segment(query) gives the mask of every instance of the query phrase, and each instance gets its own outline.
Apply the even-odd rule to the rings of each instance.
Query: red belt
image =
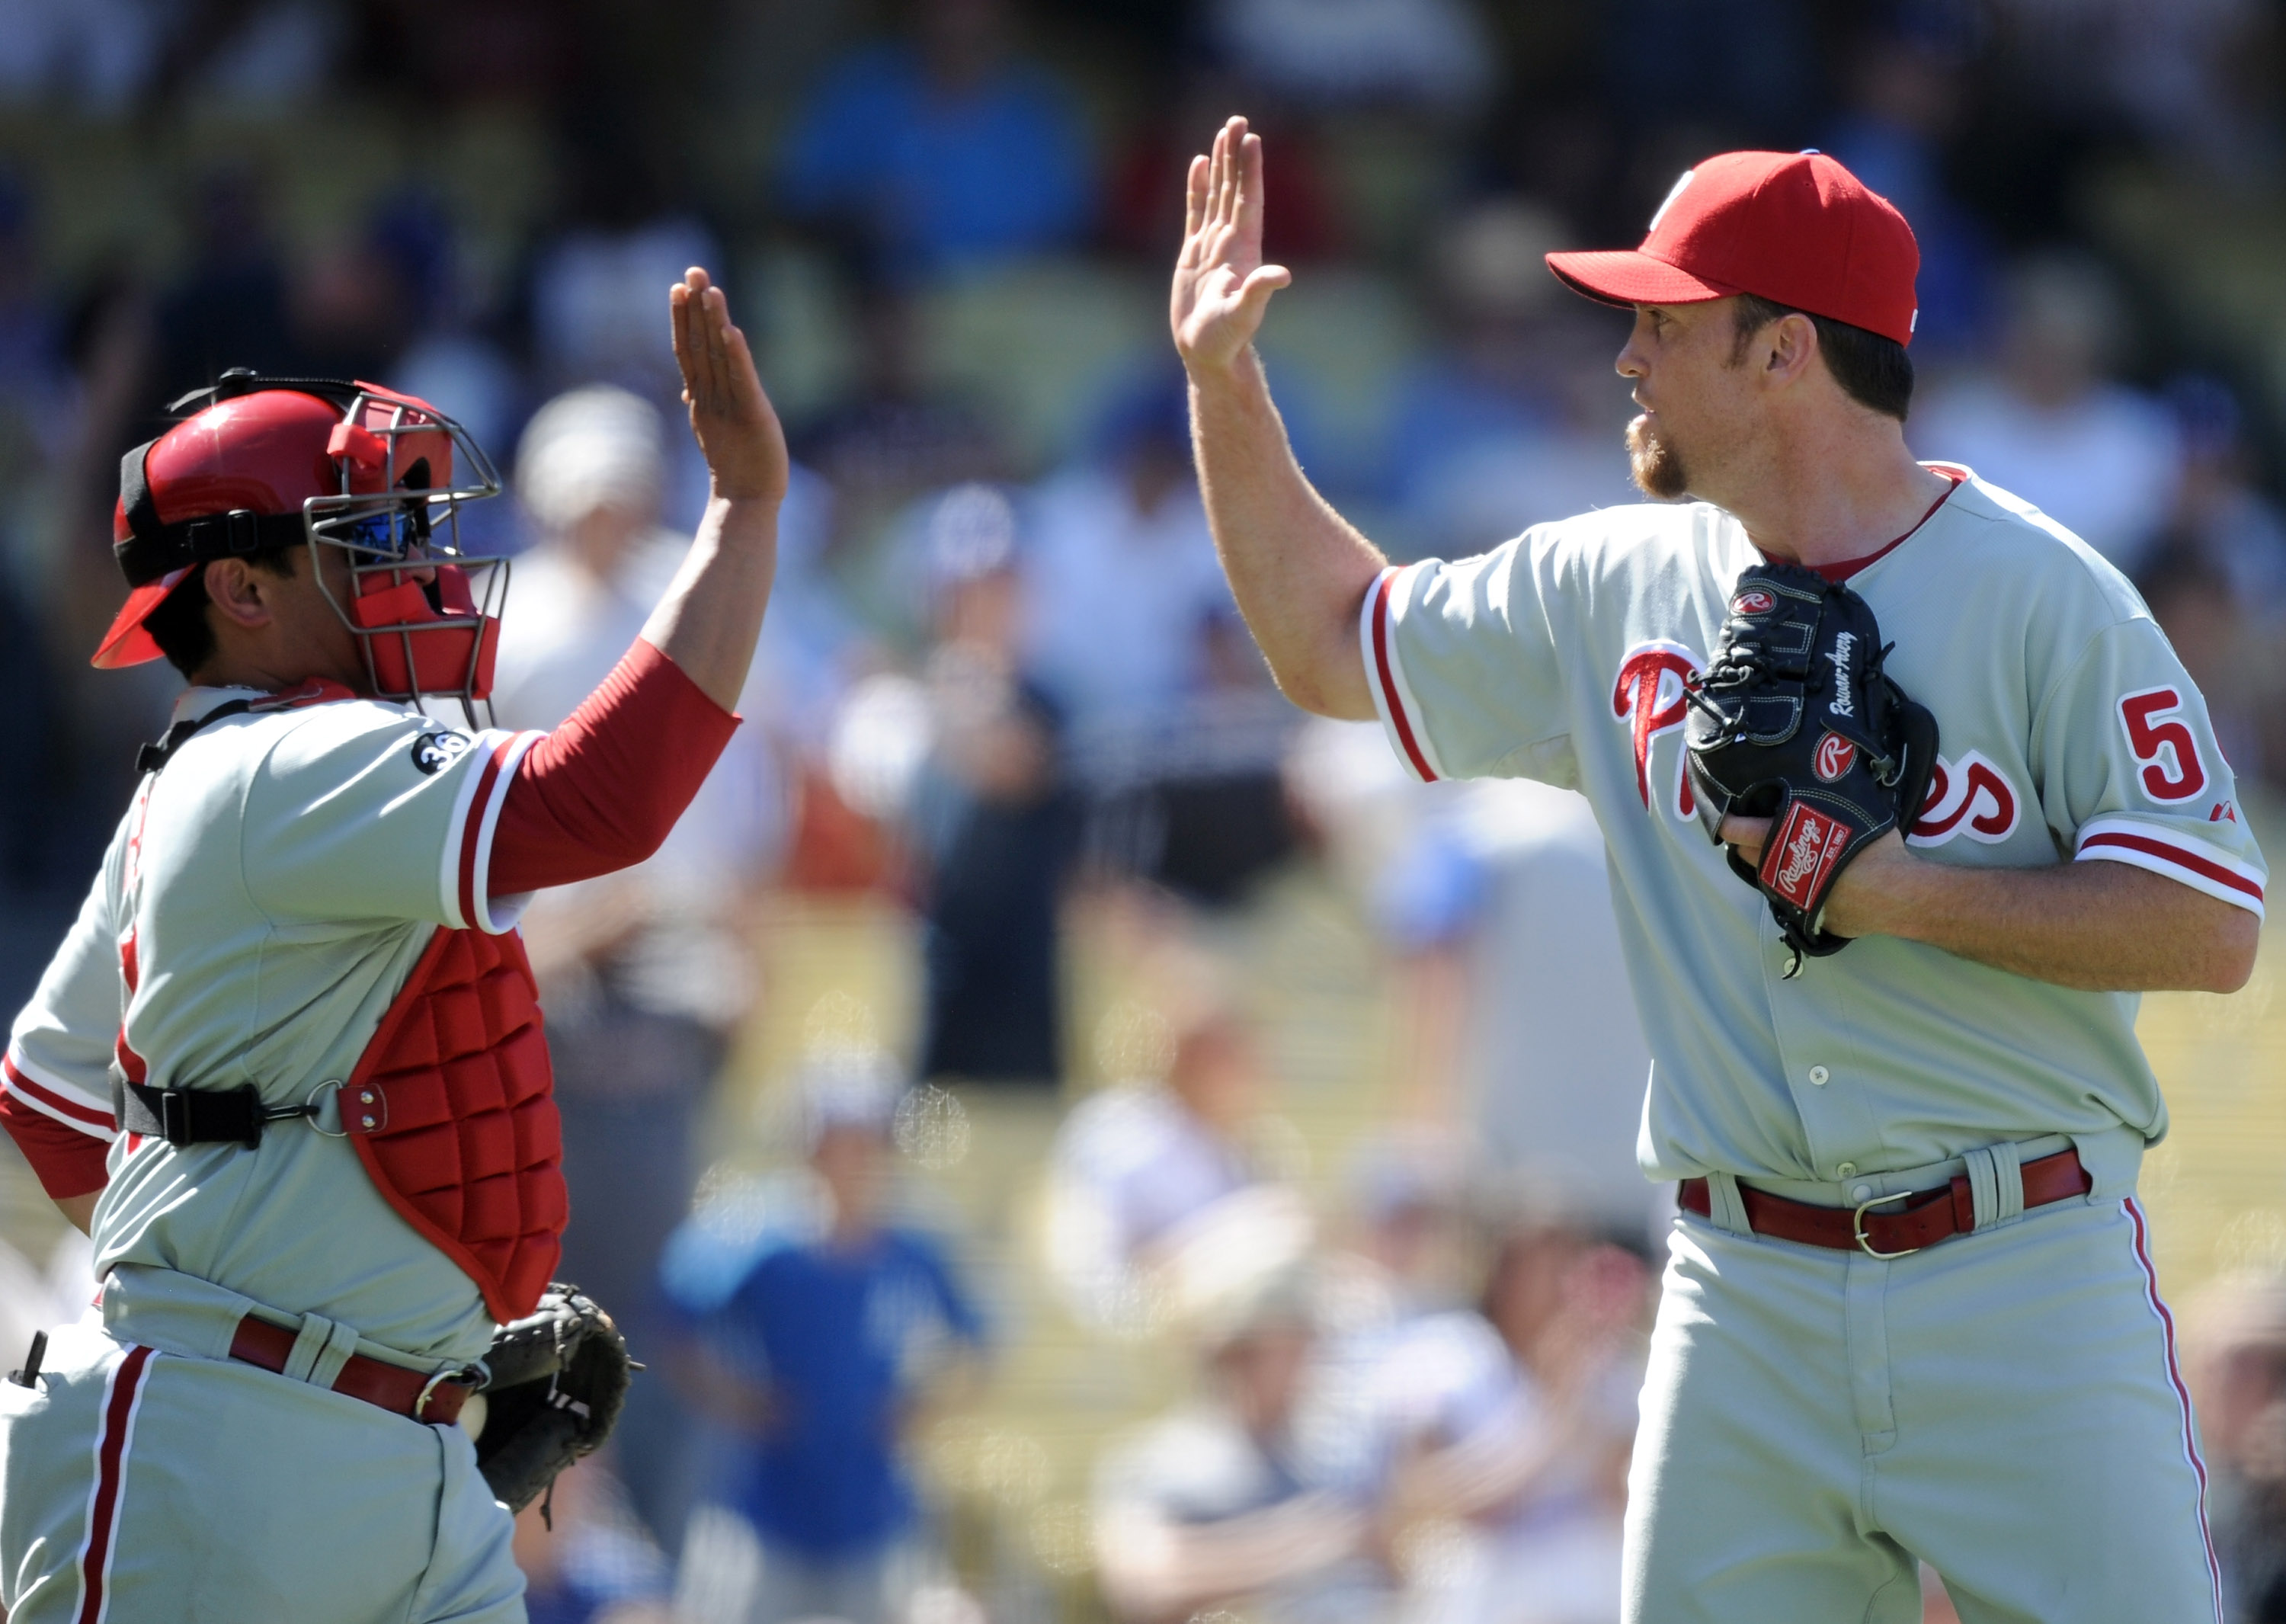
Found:
[[[1785,1198],[1741,1185],[1738,1187],[1750,1227],[1754,1234],[1839,1250],[1862,1250],[1877,1258],[1903,1257],[1975,1228],[1971,1182],[1964,1173],[1951,1178],[1949,1186],[1880,1197],[1848,1208],[1833,1208]],[[2022,1206],[2028,1210],[2087,1193],[2093,1182],[2072,1148],[2022,1165]],[[1707,1179],[1683,1180],[1678,1199],[1683,1210],[1708,1217],[1712,1204]],[[1899,1202],[1904,1204],[1891,1210],[1880,1210]]]
[[[351,1354],[331,1384],[331,1390],[423,1423],[451,1423],[457,1418],[468,1397],[476,1390],[476,1382],[446,1378],[471,1374],[464,1370],[430,1376],[362,1355]],[[296,1333],[248,1315],[239,1320],[230,1350],[232,1358],[282,1375],[297,1338]]]

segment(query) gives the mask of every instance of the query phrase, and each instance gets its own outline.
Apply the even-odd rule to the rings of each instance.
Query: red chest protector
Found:
[[[519,935],[439,928],[382,1020],[339,1097],[342,1124],[376,1187],[397,1212],[460,1265],[479,1287],[493,1318],[505,1323],[532,1313],[558,1262],[569,1199],[561,1168],[561,1130],[534,981]]]

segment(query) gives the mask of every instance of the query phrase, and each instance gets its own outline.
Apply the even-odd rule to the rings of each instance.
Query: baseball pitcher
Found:
[[[124,458],[114,547],[131,591],[95,663],[169,659],[188,680],[75,923],[13,1029],[0,1076],[0,1116],[67,1217],[92,1234],[103,1287],[93,1313],[37,1341],[0,1390],[0,1603],[11,1624],[524,1620],[509,1516],[608,1429],[627,1381],[626,1353],[603,1310],[551,1278],[568,1206],[541,1017],[515,922],[532,893],[638,863],[663,840],[727,741],[769,594],[787,462],[781,431],[720,289],[693,268],[668,298],[691,425],[713,474],[713,499],[681,572],[619,666],[566,722],[545,735],[482,727],[506,565],[459,553],[458,509],[499,488],[480,448],[432,405],[372,384],[233,374],[175,406],[183,421]],[[423,696],[457,701],[461,725],[426,713]]]
[[[1624,946],[1654,1058],[1638,1154],[1648,1176],[1680,1185],[1631,1479],[1624,1591],[1634,1624],[1919,1620],[1916,1557],[1940,1569],[1967,1624],[2136,1624],[2220,1618],[2194,1426],[2135,1190],[2141,1154],[2166,1131],[2165,1107],[2132,1032],[2140,990],[2240,987],[2255,957],[2266,874],[2199,693],[2132,587],[2074,534],[1966,468],[1917,461],[1906,446],[1917,250],[1904,219],[1819,154],[1725,153],[1680,178],[1638,250],[1549,255],[1560,280],[1635,315],[1617,369],[1635,383],[1628,449],[1649,504],[1537,526],[1483,557],[1396,568],[1316,494],[1290,453],[1250,341],[1287,271],[1261,262],[1263,147],[1236,118],[1194,164],[1171,318],[1191,383],[1197,456],[1215,535],[1240,604],[1285,691],[1312,712],[1380,722],[1417,777],[1530,777],[1582,791],[1603,827]]]

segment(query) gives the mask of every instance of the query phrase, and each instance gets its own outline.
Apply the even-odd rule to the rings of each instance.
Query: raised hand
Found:
[[[1187,368],[1226,367],[1252,342],[1272,295],[1292,280],[1286,267],[1262,263],[1264,158],[1260,137],[1249,131],[1245,118],[1234,115],[1216,135],[1210,154],[1194,157],[1189,169],[1186,237],[1174,274],[1171,301],[1171,322],[1177,348]]]
[[[778,501],[785,495],[790,460],[780,422],[762,388],[746,339],[729,316],[726,297],[703,268],[693,267],[670,290],[674,351],[682,374],[692,430],[711,470],[713,494],[729,499]]]

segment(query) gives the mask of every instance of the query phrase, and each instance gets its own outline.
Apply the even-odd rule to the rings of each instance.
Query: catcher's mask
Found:
[[[169,406],[185,420],[123,457],[113,549],[132,590],[93,658],[99,667],[129,666],[162,655],[143,622],[193,571],[215,559],[305,543],[320,591],[361,646],[373,693],[382,698],[417,703],[425,696],[457,698],[473,726],[489,693],[509,567],[504,556],[470,556],[460,545],[460,507],[500,493],[499,475],[465,429],[424,401],[366,382],[261,376],[237,367]],[[349,560],[346,598],[328,580],[321,548],[339,549]]]

